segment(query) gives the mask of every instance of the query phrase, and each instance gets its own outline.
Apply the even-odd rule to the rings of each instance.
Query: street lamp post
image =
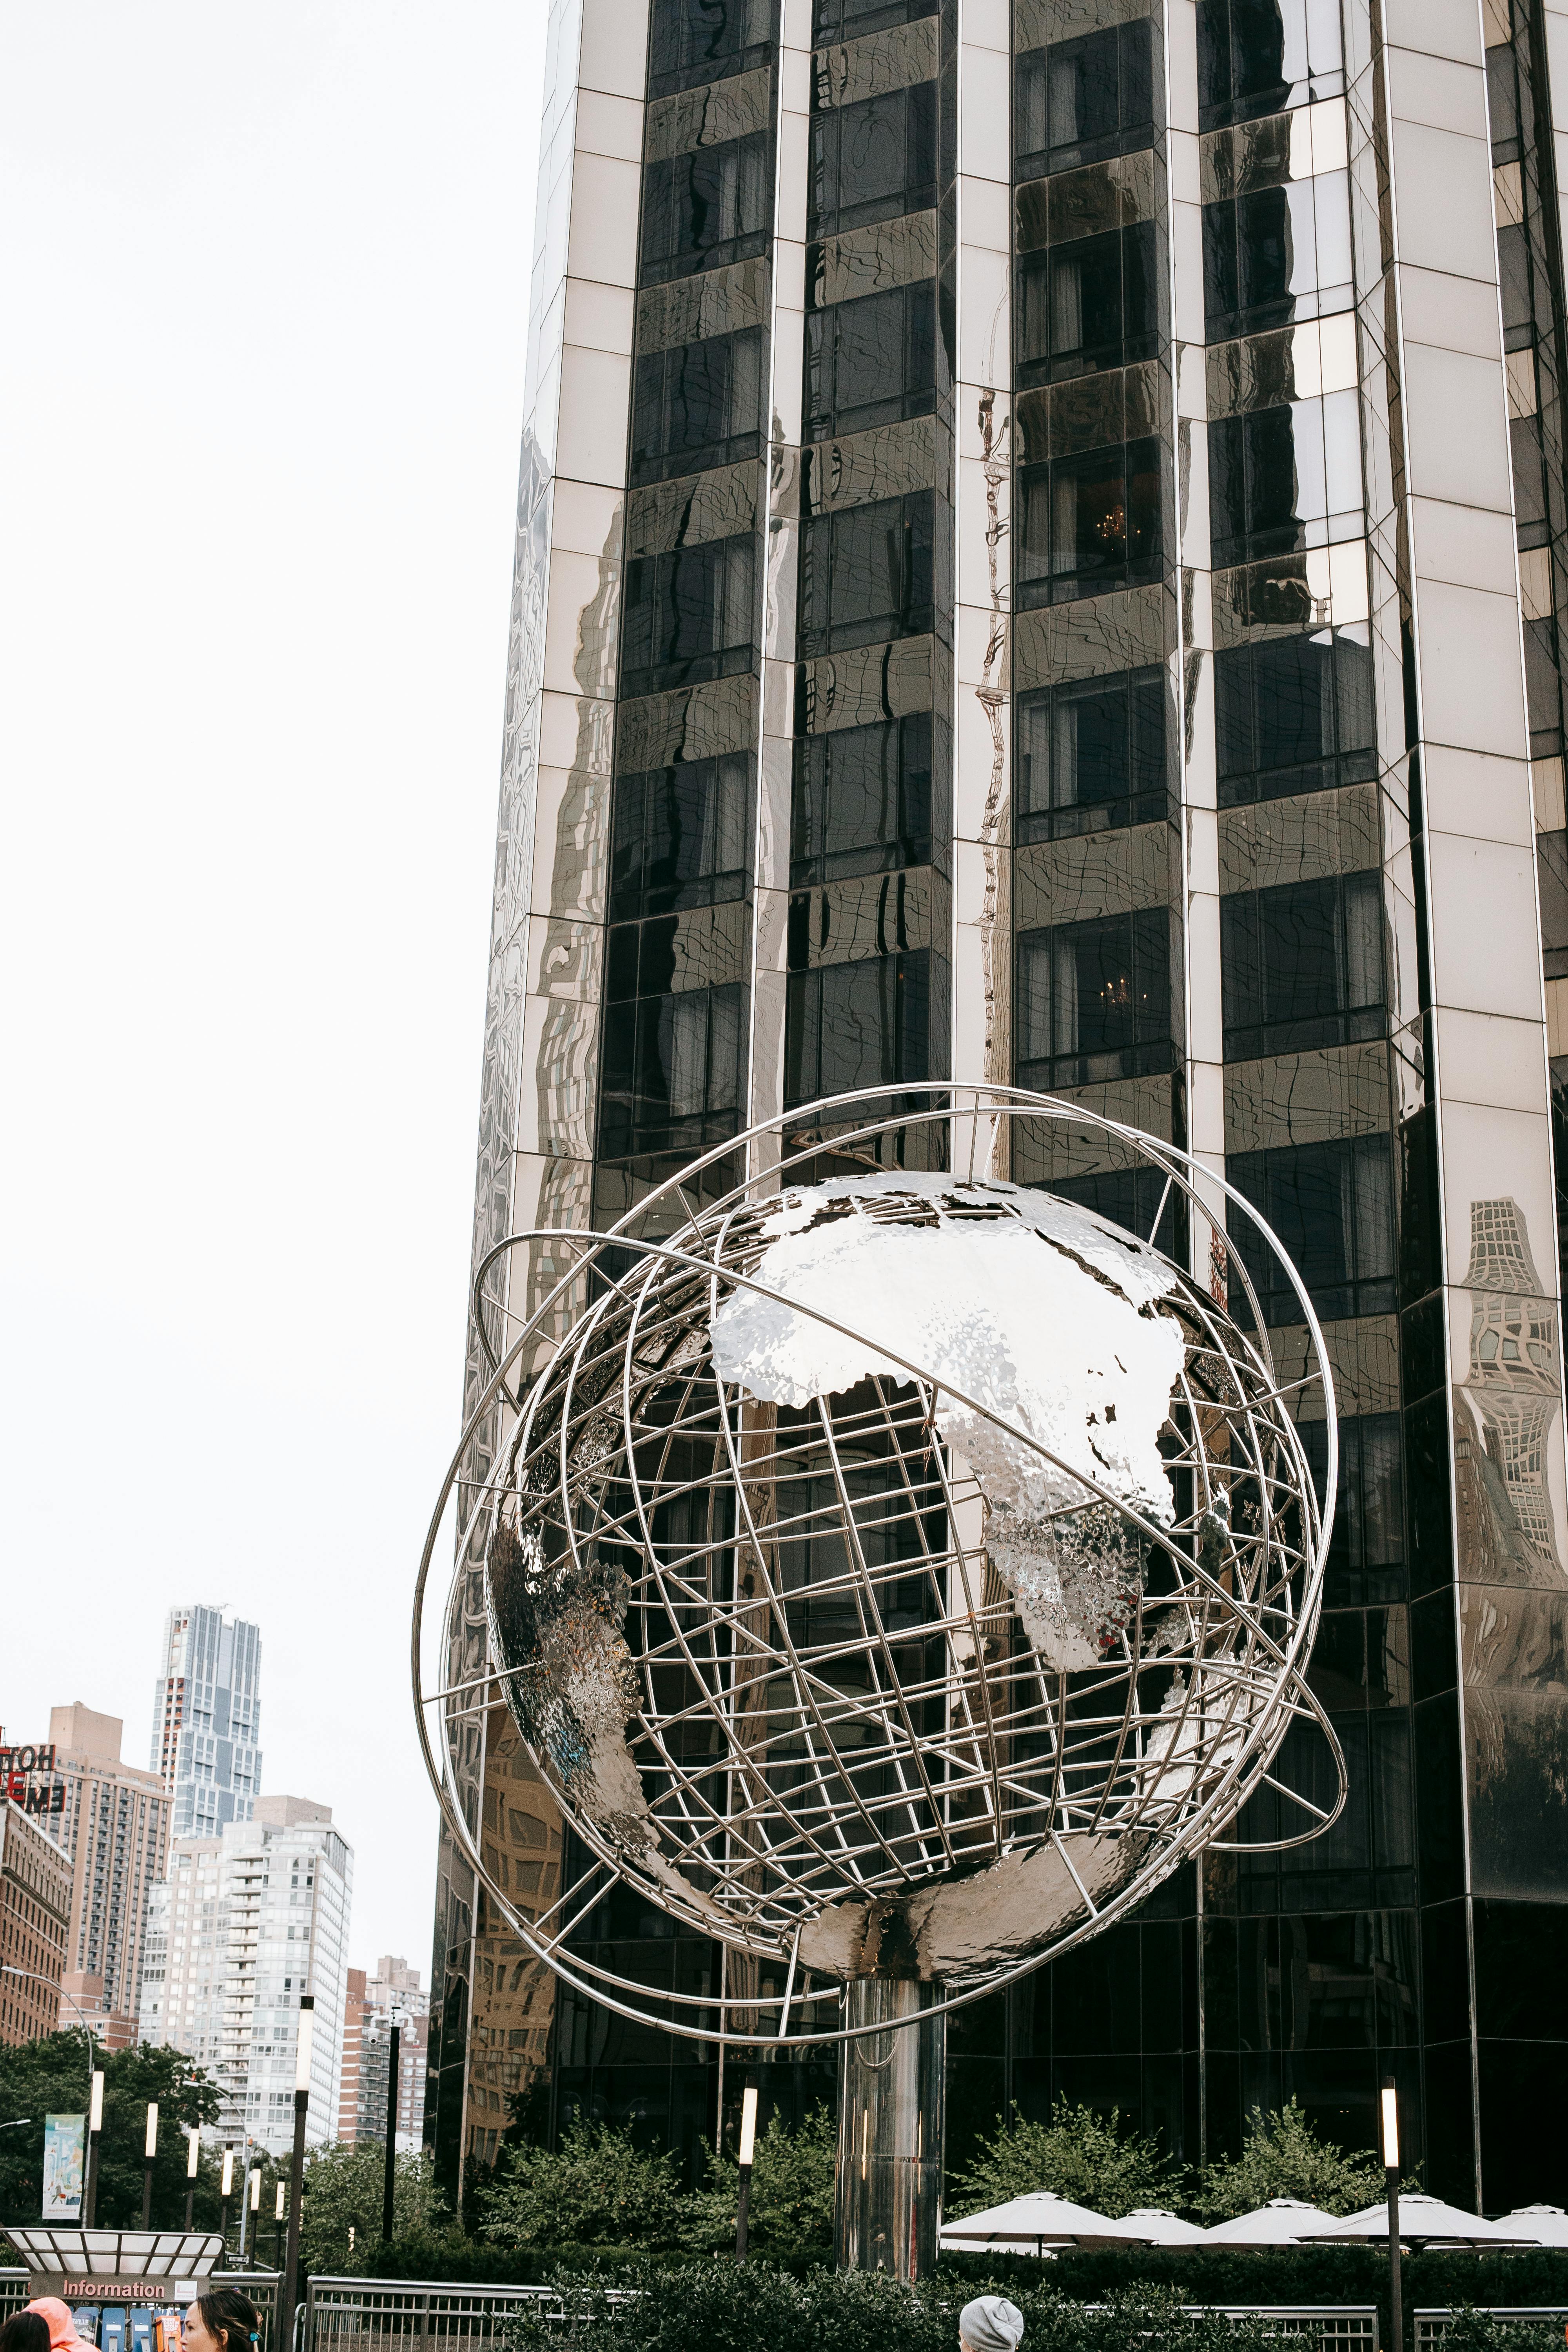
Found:
[[[87,2157],[83,2200],[83,2223],[89,2229],[95,2227],[99,2146],[101,2130],[104,2092],[104,2073],[95,2068],[91,2076]]]
[[[400,2051],[400,2023],[395,2013],[390,2025],[389,2050],[389,2077],[386,2106],[382,2236],[383,2245],[391,2244],[394,2232],[396,2131],[399,2102]]]
[[[225,2148],[223,2160],[220,2198],[220,2231],[223,2242],[223,2258],[226,2267],[228,2216],[233,2187],[234,2163],[234,2151],[232,2146]]]
[[[194,2200],[198,2171],[200,2147],[200,2133],[198,2127],[187,2126],[188,2146],[186,2172],[187,2185],[184,2213],[184,2228],[188,2232],[194,2227]]]
[[[141,2225],[143,2231],[150,2231],[154,2163],[157,2150],[158,2132],[158,2104],[149,2101],[146,2111],[142,2196]]]
[[[743,2087],[738,2157],[739,2164],[739,2189],[736,2241],[736,2258],[739,2264],[747,2261],[749,2207],[759,2091],[753,2080],[748,2080]]]
[[[286,2189],[284,2182],[279,2179],[276,2186],[275,2210],[275,2266],[280,2273],[282,2268],[282,2250]]]
[[[1404,2352],[1399,2200],[1401,2173],[1396,2087],[1393,2076],[1384,2076],[1381,2090],[1381,2134],[1387,2201],[1390,2311],[1390,2338],[1392,2352]]]
[[[251,2262],[256,2262],[261,2186],[261,2169],[257,2167],[250,2169],[248,2184],[248,2235],[242,2222],[241,2267],[245,2268],[247,2244]]]
[[[290,2174],[285,2268],[281,2301],[279,2315],[279,2341],[285,2347],[292,2344],[297,2295],[301,2194],[306,2127],[310,2093],[313,2030],[313,1996],[300,1996],[297,2053],[294,2131]]]

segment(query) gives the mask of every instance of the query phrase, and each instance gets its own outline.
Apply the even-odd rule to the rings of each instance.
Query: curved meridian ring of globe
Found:
[[[765,1186],[754,1180],[663,1238],[573,1236],[599,1255],[597,1291],[545,1352],[467,1537],[469,1559],[481,1551],[495,1678],[541,1773],[592,1854],[689,1929],[721,1941],[754,2035],[760,1986],[808,1988],[878,1972],[939,1979],[948,2000],[970,1998],[1120,1916],[1199,1845],[1216,1842],[1268,1770],[1293,1718],[1326,1723],[1303,1678],[1320,1605],[1326,1535],[1292,1405],[1256,1314],[1251,1333],[1170,1257],[1082,1206],[993,1177],[826,1163],[819,1142]],[[489,1884],[539,1956],[572,1973],[551,1927],[526,1914]],[[1100,1121],[1194,1198],[1180,1153]],[[1298,1282],[1328,1416],[1334,1410],[1319,1333]],[[801,2011],[796,2041],[837,2038]],[[1015,1097],[1003,1109],[1044,1115],[1039,1097]],[[1306,1807],[1310,1836],[1338,1809]]]

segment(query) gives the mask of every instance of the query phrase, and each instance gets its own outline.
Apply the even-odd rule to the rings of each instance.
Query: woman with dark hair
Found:
[[[29,2308],[15,2313],[0,2327],[0,2352],[49,2352],[51,2339],[48,2320],[41,2312]]]
[[[189,2308],[182,2328],[183,2352],[259,2352],[260,2317],[249,2297],[236,2288],[223,2286],[198,2297]]]

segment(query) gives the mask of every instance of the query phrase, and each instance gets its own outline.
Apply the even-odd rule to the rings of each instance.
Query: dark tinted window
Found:
[[[1018,574],[1025,605],[1073,599],[1158,578],[1161,562],[1160,445],[1151,438],[1058,459],[1022,469],[1023,511]]]
[[[791,1105],[879,1084],[895,1085],[928,1076],[930,958],[927,950],[915,951],[790,973],[787,983],[785,1098]]]
[[[715,338],[639,357],[636,367],[633,423],[632,479],[638,483],[731,462],[760,453],[763,338],[760,329]]]
[[[616,778],[609,902],[610,919],[710,904],[744,895],[752,763],[744,754],[697,761]]]
[[[1537,868],[1542,941],[1546,978],[1568,977],[1568,832],[1559,830],[1536,834]]]
[[[754,629],[754,540],[750,535],[637,560],[627,564],[623,651],[622,692],[637,695],[742,671],[750,666]]]
[[[642,272],[645,283],[667,279],[760,253],[764,249],[770,196],[766,137],[759,132],[724,144],[659,161],[645,167],[642,236]]]
[[[1487,49],[1485,58],[1488,89],[1490,144],[1499,161],[1517,153],[1521,127],[1517,66],[1511,46],[1500,44]]]
[[[1153,224],[1146,223],[1057,247],[1020,263],[1017,348],[1020,383],[1028,383],[1100,368],[1117,367],[1152,355],[1156,346],[1157,318]]]
[[[1528,234],[1522,224],[1507,224],[1498,226],[1497,236],[1503,326],[1508,349],[1517,349],[1531,339],[1533,316]]]
[[[929,632],[934,626],[933,499],[929,491],[811,518],[803,527],[799,582],[799,651],[807,657],[850,646]]]
[[[684,1149],[693,1152],[736,1131],[744,1053],[744,989],[735,985],[622,1002],[606,1006],[599,1145],[601,1156],[616,1159],[636,1152]]]
[[[805,738],[796,742],[792,820],[792,885],[819,883],[862,873],[927,864],[931,856],[931,715],[919,714],[899,720]]]
[[[1206,129],[1278,110],[1286,105],[1291,89],[1285,71],[1285,27],[1279,0],[1200,0],[1198,14],[1201,128]]]
[[[1148,143],[1152,135],[1154,106],[1152,26],[1146,18],[1022,54],[1016,67],[1015,133],[1018,176],[1025,178],[1104,158]]]
[[[1403,1466],[1399,1415],[1391,1413],[1340,1420],[1339,1428],[1339,1470],[1334,1526],[1331,1537],[1326,1598],[1335,1607],[1403,1599],[1405,1591],[1405,1556]],[[1314,1474],[1321,1501],[1324,1499],[1327,1459],[1327,1423],[1304,1423],[1300,1432]]]
[[[810,311],[805,320],[805,430],[808,439],[848,433],[931,411],[934,407],[936,377],[935,283],[925,281]]]
[[[839,108],[818,110],[812,115],[811,234],[823,235],[931,207],[936,201],[936,84],[926,82]]]
[[[1156,820],[1165,813],[1164,682],[1162,669],[1154,666],[1112,677],[1076,681],[1020,700],[1017,710],[1017,838],[1025,842]]]
[[[1384,1032],[1384,971],[1381,876],[1369,871],[1225,896],[1221,902],[1222,984],[1226,1060],[1312,1049],[1379,1035]]]
[[[772,0],[652,0],[649,59],[652,96],[710,79],[763,60],[772,35]]]
[[[1326,784],[1368,779],[1376,773],[1371,649],[1342,633],[1287,635],[1219,651],[1215,659],[1217,761],[1221,805],[1310,790]]]
[[[1156,908],[1020,935],[1018,947],[1017,1023],[1019,1082],[1026,1086],[1089,1085],[1171,1067],[1168,910]]]
[[[1294,260],[1288,191],[1276,186],[1206,205],[1203,214],[1206,324],[1213,339],[1289,324],[1295,313],[1290,278]]]
[[[1152,1166],[1140,1169],[1110,1171],[1055,1182],[1041,1189],[1088,1206],[1124,1230],[1153,1241],[1159,1248],[1180,1262],[1185,1262],[1188,1219],[1184,1197]]]
[[[1226,1176],[1258,1207],[1308,1286],[1316,1311],[1325,1319],[1392,1312],[1394,1307],[1393,1203],[1387,1137],[1376,1135],[1226,1157]],[[1270,1323],[1300,1321],[1301,1311],[1277,1260],[1252,1227],[1233,1207],[1227,1214],[1234,1254],[1247,1268]],[[1248,1322],[1251,1311],[1233,1265],[1230,1296],[1231,1311]]]
[[[1281,405],[1214,422],[1209,426],[1211,530],[1213,561],[1217,568],[1254,558],[1296,551],[1305,543],[1300,512],[1295,439],[1297,408]]]

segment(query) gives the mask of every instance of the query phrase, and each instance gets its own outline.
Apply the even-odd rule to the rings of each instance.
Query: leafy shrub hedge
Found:
[[[842,2273],[818,2268],[801,2275],[763,2264],[709,2261],[648,2271],[637,2299],[616,2307],[602,2286],[563,2281],[574,2352],[957,2352],[959,2313],[971,2294],[968,2285],[941,2276],[914,2287],[881,2273]],[[1131,2339],[1142,2336],[1185,2352],[1279,2352],[1261,2326],[1235,2326],[1217,2315],[1183,2313],[1177,2295],[1160,2288],[1121,2289],[1103,2308],[1088,2307],[1037,2283],[1013,2292],[1025,2315],[1026,2352],[1125,2352]],[[509,2352],[558,2352],[562,2329],[542,2312],[527,2312],[508,2328]]]
[[[1376,2304],[1383,2343],[1388,2344],[1387,2259],[1374,2245],[1267,2249],[1138,2249],[1067,2253],[1051,2263],[987,2253],[943,2257],[934,2279],[911,2291],[880,2276],[837,2273],[813,2262],[753,2261],[739,2271],[728,2258],[681,2261],[599,2245],[510,2250],[477,2242],[454,2230],[407,2234],[370,2264],[374,2276],[485,2284],[557,2284],[581,2319],[576,2352],[956,2352],[956,2311],[978,2292],[1004,2292],[1020,2305],[1028,2322],[1024,2352],[1123,2352],[1132,2308],[1158,2312],[1161,2338],[1176,2326],[1168,2315],[1175,2305]],[[1407,2256],[1403,2273],[1407,2336],[1416,2306],[1568,2306],[1568,2251],[1535,2250],[1479,2255],[1434,2252]],[[1563,2352],[1562,2328],[1501,2328],[1471,2314],[1454,2330],[1450,2352]],[[637,2315],[611,2320],[605,2288],[642,2288]],[[1210,2337],[1182,2321],[1176,2338],[1192,2352],[1209,2352]],[[1246,2341],[1228,2333],[1212,2343],[1247,2352]],[[523,2323],[518,2352],[537,2352]],[[560,2333],[536,2342],[560,2352]],[[1083,2305],[1107,2306],[1103,2319]]]

